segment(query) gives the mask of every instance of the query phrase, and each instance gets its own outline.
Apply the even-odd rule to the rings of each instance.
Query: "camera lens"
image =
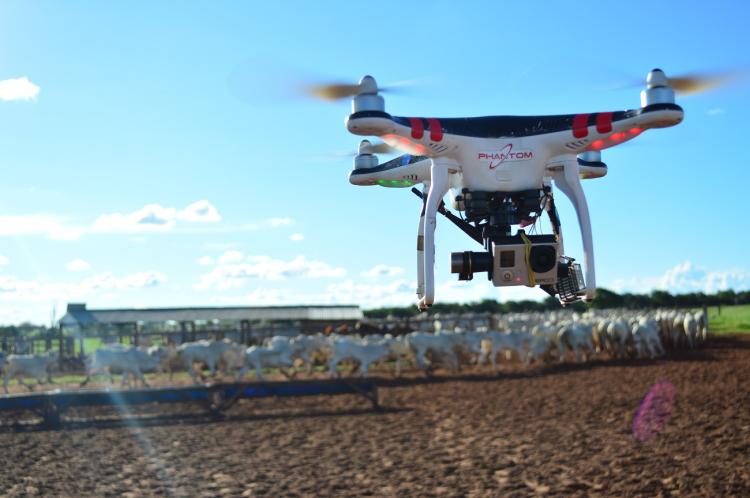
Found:
[[[535,273],[545,273],[551,270],[555,267],[557,258],[555,247],[551,245],[541,245],[537,246],[533,246],[530,253],[529,262],[532,269]]]
[[[474,272],[488,272],[492,270],[493,258],[490,253],[466,251],[467,252],[451,253],[451,273],[459,273],[459,280],[472,280]]]

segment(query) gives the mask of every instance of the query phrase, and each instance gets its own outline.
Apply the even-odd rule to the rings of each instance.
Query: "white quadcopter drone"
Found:
[[[675,91],[695,91],[715,85],[695,78],[667,78],[659,68],[648,73],[639,108],[623,111],[544,116],[492,116],[468,118],[426,118],[393,116],[384,111],[384,100],[373,77],[365,75],[357,85],[328,85],[312,89],[317,95],[329,99],[352,97],[352,112],[346,119],[347,130],[355,135],[380,137],[385,144],[373,144],[367,140],[361,141],[349,179],[352,184],[362,186],[411,187],[422,183],[422,190],[412,189],[423,201],[417,236],[418,308],[426,311],[435,301],[434,267],[436,215],[439,211],[485,248],[480,252],[466,251],[451,254],[451,271],[458,274],[460,280],[471,280],[474,274],[486,272],[495,286],[538,286],[564,305],[579,300],[592,301],[596,290],[594,254],[589,211],[580,180],[606,176],[607,167],[601,160],[601,151],[632,139],[648,129],[674,126],[683,120],[683,109],[675,103]],[[552,191],[552,183],[570,199],[576,211],[583,243],[585,272],[581,272],[580,265],[564,254],[563,240]],[[549,235],[526,234],[525,227],[534,226],[544,212],[548,214],[553,233]],[[389,146],[407,154],[380,165],[376,153],[385,152]],[[443,198],[450,190],[453,208],[464,213],[459,217],[445,210]]]

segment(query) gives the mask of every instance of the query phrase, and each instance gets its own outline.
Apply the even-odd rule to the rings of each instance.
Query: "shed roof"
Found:
[[[239,321],[245,320],[256,321],[350,320],[360,320],[364,316],[358,305],[315,305],[248,307],[195,307],[173,308],[115,309],[87,309],[85,304],[70,303],[66,313],[59,321],[64,327],[85,326],[100,324],[120,324],[141,322],[148,323],[161,323],[169,321],[183,322],[216,320]]]

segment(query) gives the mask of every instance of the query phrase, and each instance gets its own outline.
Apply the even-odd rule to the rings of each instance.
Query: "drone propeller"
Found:
[[[661,74],[659,77],[664,79],[658,83],[670,87],[679,95],[689,95],[701,93],[723,87],[742,79],[747,73],[747,71],[741,70],[725,70],[727,71],[705,72],[698,72],[672,77]],[[643,79],[633,79],[630,84],[624,85],[627,87],[642,87],[644,83]],[[645,83],[647,86],[652,83],[648,78]],[[652,72],[657,71],[662,71],[654,69]]]
[[[333,101],[356,96],[363,93],[373,94],[382,93],[396,93],[400,91],[405,87],[416,84],[414,80],[407,80],[393,83],[383,87],[377,85],[372,77],[366,76],[356,84],[341,82],[321,84],[305,84],[301,85],[302,92],[308,96],[328,101]]]
[[[324,100],[333,101],[357,95],[361,92],[361,87],[359,84],[337,83],[333,83],[331,84],[306,85],[302,88],[303,92],[309,96],[318,98]]]
[[[399,150],[383,142],[374,143],[374,144],[367,140],[362,140],[359,146],[358,154],[386,154],[395,153]]]
[[[348,151],[340,151],[322,156],[328,159],[333,159],[347,157],[354,157],[363,154],[367,154],[371,155],[378,154],[390,154],[399,153],[399,150],[383,142],[373,143],[366,139],[361,141],[356,152]]]
[[[669,86],[675,90],[678,94],[685,95],[700,93],[724,86],[732,83],[738,80],[744,76],[743,72],[735,70],[736,71],[730,71],[710,73],[697,73],[676,77],[668,77]]]

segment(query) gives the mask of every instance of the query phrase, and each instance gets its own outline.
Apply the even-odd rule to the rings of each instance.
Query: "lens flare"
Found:
[[[633,434],[639,441],[644,442],[653,438],[663,431],[671,416],[677,394],[677,391],[673,384],[665,380],[656,383],[647,393],[642,400],[634,416],[632,426]]]

